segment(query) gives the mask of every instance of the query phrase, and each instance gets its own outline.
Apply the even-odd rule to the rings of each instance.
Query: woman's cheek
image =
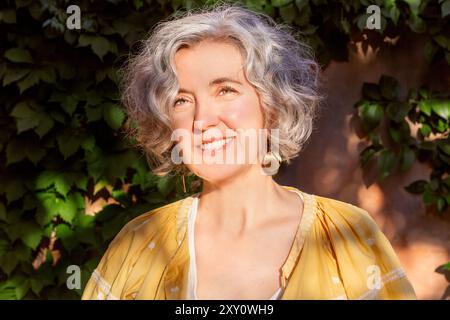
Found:
[[[258,128],[261,119],[260,110],[259,106],[254,104],[256,103],[250,99],[243,100],[237,101],[227,106],[226,112],[223,116],[224,120],[225,118],[231,127],[235,128]]]
[[[191,114],[188,112],[177,112],[172,118],[173,128],[176,129],[184,129],[189,130],[192,128],[192,124],[193,120]]]

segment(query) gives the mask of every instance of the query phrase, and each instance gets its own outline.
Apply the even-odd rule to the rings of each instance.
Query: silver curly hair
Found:
[[[175,143],[170,138],[173,130],[170,119],[173,104],[179,89],[174,63],[174,56],[179,49],[191,46],[203,40],[227,41],[233,43],[241,52],[244,62],[244,71],[247,79],[255,88],[261,99],[261,105],[264,117],[264,129],[277,128],[279,133],[276,138],[269,134],[268,140],[278,145],[278,158],[287,163],[299,154],[311,134],[321,96],[318,91],[320,69],[309,46],[296,38],[297,32],[291,27],[274,21],[270,16],[237,5],[221,4],[216,6],[177,12],[167,19],[156,24],[148,39],[142,41],[138,54],[130,57],[127,65],[122,70],[122,101],[128,115],[129,121],[125,130],[144,152],[154,174],[163,175],[172,172],[185,174],[190,172],[184,164],[176,164],[171,161],[171,151]]]

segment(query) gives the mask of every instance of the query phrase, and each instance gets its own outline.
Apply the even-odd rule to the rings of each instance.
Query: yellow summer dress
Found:
[[[283,187],[304,196],[304,211],[289,253],[280,271],[282,294],[280,300],[314,299],[416,299],[415,293],[390,243],[369,214],[363,209],[348,203],[307,193],[290,186]],[[187,231],[189,212],[194,201],[195,195],[149,211],[137,217],[126,224],[110,244],[97,267],[92,274],[83,292],[82,299],[127,299],[186,300],[189,295],[189,271],[190,261],[188,235]]]

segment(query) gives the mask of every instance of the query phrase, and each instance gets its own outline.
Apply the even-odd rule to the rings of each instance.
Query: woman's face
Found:
[[[182,153],[184,162],[190,170],[200,177],[211,182],[219,182],[232,177],[259,164],[257,157],[257,138],[260,131],[263,127],[263,116],[259,98],[255,89],[246,79],[243,68],[243,59],[238,48],[231,43],[205,40],[191,47],[182,48],[176,54],[174,60],[180,89],[173,106],[172,123],[174,131],[183,136],[181,144]],[[212,140],[216,142],[207,144]]]

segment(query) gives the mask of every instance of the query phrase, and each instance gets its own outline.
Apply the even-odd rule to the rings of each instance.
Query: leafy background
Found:
[[[109,243],[127,221],[151,209],[185,197],[199,189],[196,179],[189,176],[187,193],[183,192],[180,178],[176,176],[157,177],[151,173],[145,157],[134,147],[134,142],[124,135],[124,129],[130,125],[119,101],[118,84],[120,80],[117,70],[136,49],[137,41],[145,38],[153,25],[178,9],[214,4],[216,1],[154,0],[53,1],[5,0],[0,6],[0,299],[79,299],[85,284]],[[411,193],[420,195],[427,206],[433,206],[443,214],[448,213],[450,204],[450,140],[449,135],[450,91],[440,92],[428,87],[411,88],[407,99],[399,98],[399,81],[385,74],[378,83],[361,83],[361,99],[355,103],[356,128],[367,146],[361,153],[361,167],[372,161],[376,161],[380,181],[399,170],[407,171],[415,161],[428,163],[432,170],[431,179],[417,181],[404,188]],[[410,33],[428,39],[422,55],[431,64],[450,64],[450,0],[430,1],[408,0],[350,1],[300,0],[249,0],[242,3],[253,9],[267,13],[278,21],[290,24],[302,31],[304,40],[313,47],[323,69],[332,61],[346,61],[348,57],[348,42],[363,38],[363,48],[380,46],[383,38]],[[66,8],[73,3],[81,6],[82,30],[67,30],[66,25]],[[366,7],[374,3],[382,9],[381,30],[364,30],[367,18]],[[82,272],[82,285],[80,290],[68,290],[66,283],[68,265],[80,265]],[[410,123],[421,127],[417,134],[411,133]]]

